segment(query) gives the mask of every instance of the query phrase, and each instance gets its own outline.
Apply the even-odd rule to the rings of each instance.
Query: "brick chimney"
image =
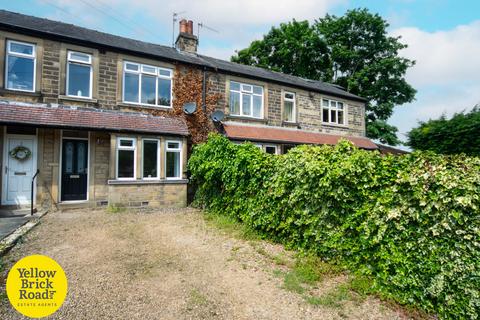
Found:
[[[179,33],[175,43],[176,48],[181,51],[191,53],[197,53],[198,39],[193,33],[193,21],[191,20],[187,21],[186,19],[182,19],[179,23]]]

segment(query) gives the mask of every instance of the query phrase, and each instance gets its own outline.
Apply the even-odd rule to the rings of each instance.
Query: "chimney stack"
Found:
[[[175,43],[176,48],[181,51],[191,53],[197,53],[198,39],[193,33],[193,21],[191,20],[187,21],[186,19],[182,19],[179,23],[179,33]]]

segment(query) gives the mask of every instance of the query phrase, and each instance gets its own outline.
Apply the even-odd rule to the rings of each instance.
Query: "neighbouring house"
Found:
[[[336,144],[343,136],[364,149],[377,149],[376,145],[365,137],[365,100],[337,86],[225,61],[197,54],[198,39],[193,33],[193,23],[182,19],[175,48],[138,41],[55,21],[0,10],[0,71],[4,76],[0,77],[0,156],[2,160],[1,189],[1,206],[18,206],[31,204],[31,183],[38,169],[33,185],[33,202],[38,207],[59,206],[63,207],[112,205],[131,206],[185,206],[187,197],[187,182],[186,164],[190,145],[203,140],[210,131],[218,130],[236,143],[251,141],[266,152],[279,154],[298,144]],[[192,114],[185,114],[182,108],[186,102],[195,102],[197,107]],[[213,122],[210,115],[215,111],[222,111],[225,115],[221,122]]]

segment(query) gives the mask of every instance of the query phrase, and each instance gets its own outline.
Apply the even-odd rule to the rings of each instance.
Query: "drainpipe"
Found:
[[[206,67],[204,67],[203,70],[203,75],[202,92],[202,108],[205,115],[206,113]]]
[[[35,178],[36,178],[40,171],[38,168],[35,174],[32,178],[31,185],[31,215],[35,214],[34,213],[34,184]]]

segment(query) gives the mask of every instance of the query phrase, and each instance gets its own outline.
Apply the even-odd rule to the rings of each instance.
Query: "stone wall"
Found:
[[[126,206],[131,207],[142,207],[146,206],[153,207],[185,207],[187,204],[187,183],[183,182],[184,183],[146,184],[133,184],[111,185],[108,186],[108,199],[109,205],[122,207]]]

